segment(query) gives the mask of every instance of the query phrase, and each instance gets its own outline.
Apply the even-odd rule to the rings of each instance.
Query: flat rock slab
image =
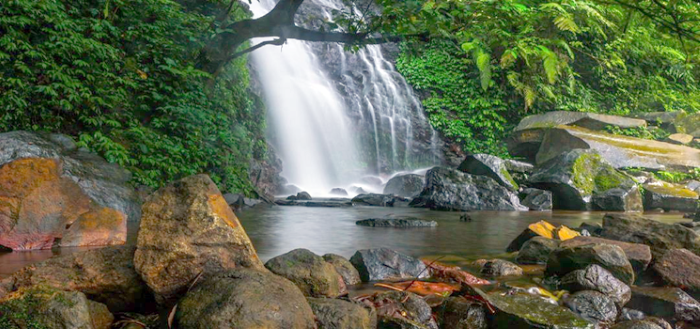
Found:
[[[490,317],[490,328],[507,328],[511,329],[516,328],[526,328],[575,329],[594,328],[594,324],[581,318],[567,308],[553,304],[540,297],[523,293],[518,293],[510,295],[505,295],[498,293],[482,294],[482,296],[487,300],[496,308],[496,314]]]
[[[418,228],[435,227],[439,224],[435,221],[429,221],[416,218],[381,218],[379,219],[369,219],[357,221],[356,225],[360,226],[377,227],[405,228]]]
[[[656,260],[652,268],[662,281],[667,285],[684,288],[682,289],[695,292],[700,292],[700,257],[691,252],[686,249],[673,249],[668,251]]]
[[[693,212],[697,210],[698,199],[700,196],[697,192],[689,189],[685,186],[654,179],[644,184],[643,186],[645,190],[644,199],[644,209],[649,210],[662,209],[666,211],[670,211]]]
[[[691,229],[679,225],[662,223],[638,215],[616,214],[606,214],[603,219],[603,227],[600,233],[601,237],[615,240],[648,245],[654,255],[661,254],[667,250],[684,248],[693,252],[697,255],[700,255],[700,235]]]
[[[573,247],[591,244],[607,244],[619,246],[625,253],[625,254],[637,273],[640,273],[646,269],[652,260],[652,256],[650,247],[644,244],[636,243],[631,243],[595,237],[587,237],[582,236],[561,242],[561,247]]]
[[[700,303],[682,290],[678,288],[637,287],[632,287],[632,297],[630,301],[626,306],[628,308],[638,310],[647,314],[663,318],[672,322],[677,321],[685,321],[696,325],[700,325]]]

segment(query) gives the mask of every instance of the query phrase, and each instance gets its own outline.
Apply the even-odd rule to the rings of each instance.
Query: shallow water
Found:
[[[459,212],[442,212],[403,207],[386,208],[381,207],[320,208],[288,206],[263,206],[242,211],[238,216],[263,261],[297,248],[306,248],[318,254],[333,253],[349,257],[358,249],[387,247],[417,257],[443,257],[440,261],[457,264],[490,255],[503,254],[507,245],[530,224],[544,219],[556,225],[562,224],[576,228],[583,222],[602,222],[603,212],[470,212],[473,221],[469,222],[459,222]],[[5,277],[27,265],[44,260],[54,255],[62,255],[83,251],[90,248],[64,248],[54,250],[6,253],[0,253],[0,278]],[[437,221],[438,227],[405,229],[364,227],[354,225],[357,220],[389,216],[406,216]],[[668,223],[683,221],[682,214],[651,214],[646,216]],[[135,225],[130,225],[129,244],[135,244]]]

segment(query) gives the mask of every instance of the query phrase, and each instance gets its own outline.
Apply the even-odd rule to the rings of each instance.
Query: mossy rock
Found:
[[[644,200],[644,206],[646,210],[658,209],[662,209],[666,211],[671,211],[671,210],[687,212],[695,212],[697,208],[699,195],[697,192],[689,189],[683,185],[675,184],[655,179],[643,185],[645,191]]]
[[[486,299],[497,309],[496,314],[490,317],[490,328],[507,328],[511,329],[520,328],[555,328],[559,329],[570,328],[594,328],[594,324],[581,318],[568,309],[551,303],[540,297],[524,293],[518,293],[509,295],[496,292],[482,295]]]

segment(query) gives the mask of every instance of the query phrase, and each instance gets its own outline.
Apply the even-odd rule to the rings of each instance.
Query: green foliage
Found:
[[[133,172],[135,183],[156,187],[183,176],[206,172],[224,189],[252,193],[246,168],[256,148],[260,157],[265,151],[259,146],[264,128],[264,116],[248,91],[248,74],[244,57],[233,62],[216,78],[194,68],[194,59],[219,22],[213,17],[229,4],[213,0],[181,4],[171,0],[42,0],[8,0],[0,8],[0,131],[28,130],[66,133],[76,138],[80,145],[95,151],[111,162],[120,164]],[[240,20],[248,16],[237,4],[228,19]]]
[[[605,129],[607,132],[618,135],[627,136],[644,139],[655,140],[662,140],[668,137],[671,134],[667,131],[657,127],[645,127],[625,128],[621,128],[617,126],[606,126]]]

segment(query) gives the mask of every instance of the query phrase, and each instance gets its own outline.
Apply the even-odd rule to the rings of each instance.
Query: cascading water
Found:
[[[283,163],[283,175],[290,183],[317,196],[328,195],[332,188],[344,187],[353,195],[358,186],[369,192],[381,192],[381,184],[372,184],[361,177],[371,175],[387,178],[394,172],[432,165],[438,161],[437,138],[424,116],[420,103],[406,82],[385,57],[380,46],[369,46],[355,53],[346,52],[340,44],[313,44],[290,39],[283,47],[264,47],[252,53],[253,62],[265,95],[271,139],[278,149]],[[339,9],[343,4],[338,0],[315,0],[306,2],[300,9],[330,19],[330,9]],[[251,8],[256,18],[262,16],[274,7],[275,0],[252,1]]]

